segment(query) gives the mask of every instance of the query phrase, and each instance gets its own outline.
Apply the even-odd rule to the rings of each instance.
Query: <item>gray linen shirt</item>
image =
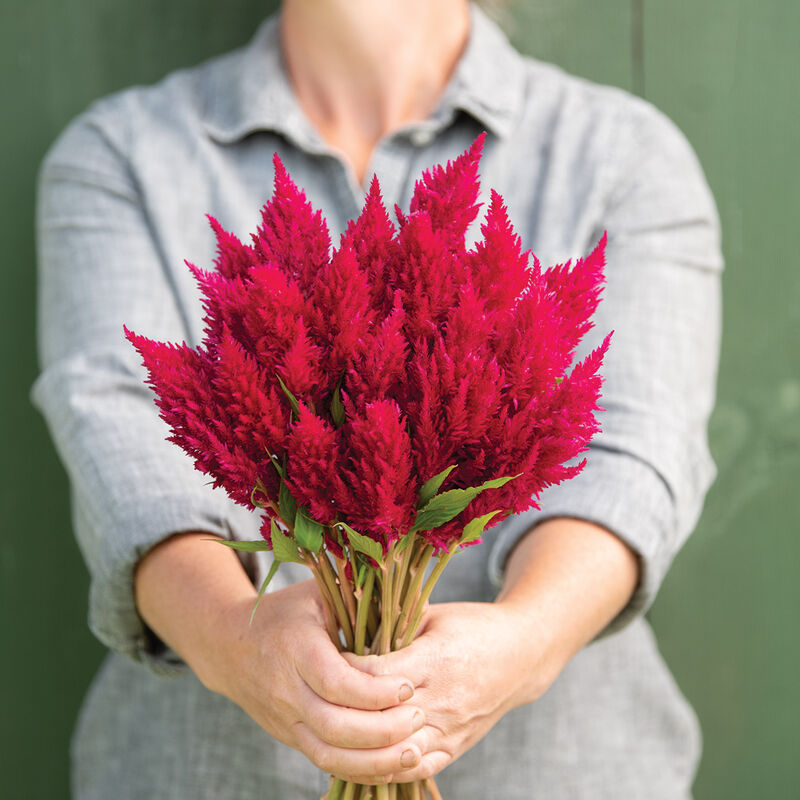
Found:
[[[266,20],[246,47],[176,73],[152,87],[133,87],[93,103],[53,144],[41,167],[37,208],[41,373],[32,390],[71,478],[76,535],[91,573],[90,628],[111,650],[85,701],[73,742],[73,792],[77,800],[314,798],[324,791],[327,779],[299,754],[273,740],[233,703],[206,690],[178,657],[149,635],[132,601],[132,568],[144,552],[175,531],[202,529],[240,539],[257,538],[257,519],[208,486],[181,450],[167,442],[136,354],[122,336],[122,323],[153,338],[197,343],[201,337],[201,300],[183,259],[210,268],[216,250],[205,212],[245,239],[256,227],[260,206],[270,197],[274,151],[328,219],[334,240],[359,211],[365,194],[339,153],[323,142],[298,105],[282,67],[275,17]],[[700,749],[698,723],[661,659],[643,615],[679,547],[694,527],[715,471],[707,449],[706,422],[713,404],[720,333],[720,248],[717,211],[697,161],[681,132],[652,106],[617,89],[592,84],[515,52],[494,24],[473,7],[470,41],[435,113],[382,139],[373,154],[368,174],[377,173],[388,203],[405,207],[421,170],[460,154],[483,129],[489,132],[481,167],[484,200],[491,186],[503,193],[523,242],[547,265],[586,254],[607,228],[608,285],[592,331],[577,355],[586,354],[610,328],[616,331],[605,363],[602,425],[580,477],[543,492],[540,509],[510,519],[450,564],[433,599],[492,601],[501,582],[504,560],[513,544],[536,521],[553,515],[589,519],[610,529],[641,554],[644,577],[629,606],[599,638],[581,651],[539,702],[516,709],[438,779],[445,798],[565,798],[671,800],[688,797]],[[291,564],[280,571],[275,588],[308,576]],[[254,581],[264,575],[269,555],[245,563]]]

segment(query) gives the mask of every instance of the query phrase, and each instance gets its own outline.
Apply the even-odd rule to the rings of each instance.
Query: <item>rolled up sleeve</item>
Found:
[[[91,108],[67,128],[48,152],[39,172],[37,203],[38,319],[41,372],[32,389],[32,401],[42,411],[71,482],[75,532],[90,573],[89,627],[103,643],[165,674],[185,667],[177,656],[155,640],[139,615],[134,602],[133,576],[136,563],[153,546],[175,532],[201,530],[228,537],[229,500],[210,488],[187,456],[165,439],[168,429],[159,417],[138,356],[123,335],[122,324],[154,338],[181,342],[188,336],[153,235],[122,153],[124,142],[114,139]]]
[[[721,274],[723,267],[717,209],[696,157],[682,133],[652,106],[634,101],[617,120],[609,156],[612,177],[593,236],[595,242],[605,228],[608,232],[606,283],[603,300],[594,318],[595,326],[579,349],[576,360],[586,355],[611,328],[615,331],[602,371],[604,382],[598,420],[603,430],[590,443],[585,469],[574,479],[543,490],[538,508],[513,516],[499,526],[489,558],[490,578],[501,586],[505,562],[517,541],[541,521],[558,516],[590,520],[617,535],[640,556],[640,583],[629,603],[602,634],[618,630],[651,605],[673,558],[695,527],[716,472],[707,444],[707,423],[714,404],[721,330]]]

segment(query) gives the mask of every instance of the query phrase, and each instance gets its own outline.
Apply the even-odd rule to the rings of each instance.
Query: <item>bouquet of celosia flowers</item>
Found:
[[[409,645],[418,630],[431,591],[449,559],[464,547],[478,543],[486,526],[530,507],[544,487],[575,475],[584,465],[563,465],[582,450],[598,427],[594,418],[601,382],[597,373],[610,338],[569,371],[577,344],[589,328],[602,286],[605,237],[588,259],[542,271],[511,228],[501,196],[493,192],[478,244],[467,250],[464,235],[478,214],[478,171],[483,135],[457,160],[426,172],[416,185],[408,215],[396,208],[397,226],[389,219],[375,178],[360,217],[351,223],[332,253],[327,226],[275,157],[274,196],[262,209],[262,224],[247,246],[209,217],[219,243],[215,273],[190,266],[205,297],[206,331],[200,348],[156,342],[125,331],[144,359],[163,419],[170,425],[173,440],[239,504],[264,510],[261,541],[223,543],[246,551],[271,550],[274,560],[260,596],[282,561],[303,562],[312,569],[324,602],[330,637],[341,650],[380,654]],[[434,781],[374,789],[332,780],[328,798],[439,797]]]

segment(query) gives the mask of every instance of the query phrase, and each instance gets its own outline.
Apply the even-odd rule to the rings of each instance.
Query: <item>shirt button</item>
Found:
[[[417,129],[410,132],[409,137],[412,144],[418,147],[422,147],[431,143],[434,137],[434,133],[427,129]]]

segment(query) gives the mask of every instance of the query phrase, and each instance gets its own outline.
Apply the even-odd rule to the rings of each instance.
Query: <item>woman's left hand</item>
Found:
[[[610,623],[629,601],[639,578],[639,558],[621,539],[601,526],[579,519],[554,517],[539,523],[519,541],[507,561],[503,588],[495,603],[462,602],[430,605],[418,636],[406,649],[385,655],[361,657],[342,653],[355,666],[374,675],[403,675],[415,684],[414,704],[424,712],[426,724],[407,740],[417,743],[423,755],[419,764],[394,776],[395,783],[427,778],[441,771],[486,735],[504,714],[518,706],[537,700],[550,686],[572,656]]]
[[[417,639],[405,649],[382,656],[359,656],[343,654],[352,665],[372,674],[403,674],[415,684],[414,703],[424,710],[426,725],[408,739],[417,743],[424,756],[418,766],[394,776],[396,783],[427,778],[438,773],[483,738],[502,716],[515,707],[536,700],[552,682],[562,666],[537,638],[529,623],[523,625],[515,607],[497,603],[462,603],[431,604]]]

